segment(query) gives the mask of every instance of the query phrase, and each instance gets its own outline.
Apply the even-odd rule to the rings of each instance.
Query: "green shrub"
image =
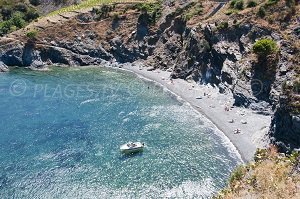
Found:
[[[265,7],[268,7],[278,3],[280,1],[278,0],[269,0],[265,3]]]
[[[31,40],[35,40],[36,39],[38,35],[38,31],[34,30],[32,30],[26,33],[26,37]]]
[[[231,1],[230,2],[230,8],[231,8],[234,9],[232,8],[239,10],[243,10],[244,8],[244,1],[242,0],[233,0]]]
[[[248,8],[255,7],[256,7],[257,3],[256,1],[252,0],[251,0],[247,2],[247,6]]]
[[[2,7],[1,12],[1,14],[3,18],[3,20],[9,20],[11,18],[13,11],[10,7]]]
[[[245,168],[242,166],[240,166],[236,168],[231,175],[229,180],[230,184],[234,182],[235,181],[243,180],[242,179],[245,173]]]
[[[22,28],[25,27],[26,21],[23,19],[24,15],[24,14],[20,12],[18,12],[14,13],[14,14],[10,20],[11,20],[13,25],[14,25],[18,28]]]
[[[186,14],[185,13],[183,18],[187,21],[191,19],[193,17],[199,15],[203,12],[203,7],[200,3],[200,6],[199,4],[193,7],[189,10],[188,11]]]
[[[147,13],[151,13],[155,12],[159,9],[161,8],[161,4],[159,2],[157,3],[138,3],[136,6],[136,8],[140,11],[146,11]]]
[[[230,8],[234,8],[236,3],[238,0],[234,0],[230,1]]]
[[[278,50],[278,49],[277,45],[275,41],[271,39],[261,39],[257,41],[256,41],[253,47],[253,52],[259,56],[266,56],[277,52]]]
[[[39,16],[38,12],[35,10],[31,8],[31,9],[28,10],[25,14],[24,19],[28,22],[30,22],[38,18]]]
[[[9,20],[10,21],[5,21],[0,23],[0,35],[2,36],[8,33],[9,32],[10,32],[12,24],[13,25],[11,21]]]
[[[297,164],[298,160],[298,159],[300,155],[299,151],[294,151],[289,155],[289,159],[293,164]]]
[[[14,25],[13,24],[10,28],[10,31],[8,32],[13,32],[17,30],[17,27]]]
[[[255,153],[254,156],[254,160],[255,162],[259,162],[264,160],[268,158],[268,150],[266,149],[262,149],[258,148]]]
[[[226,11],[225,13],[226,15],[230,15],[237,12],[235,11],[237,10],[232,9],[230,9]]]
[[[157,20],[161,17],[162,11],[162,3],[161,1],[157,1],[154,3],[140,3],[136,4],[135,8],[140,11],[145,12],[147,12],[151,17],[151,24],[155,24]]]
[[[266,14],[266,11],[264,7],[262,6],[261,6],[258,11],[257,14],[260,18],[264,18]]]
[[[19,3],[15,5],[14,8],[15,11],[23,12],[23,13],[27,12],[28,8],[26,4],[22,3]]]
[[[239,10],[243,10],[244,8],[244,4],[243,0],[240,0],[236,1],[236,2],[234,6],[235,9]]]
[[[223,30],[228,28],[229,26],[228,22],[221,22],[221,23],[217,25],[217,29],[219,30]]]
[[[118,21],[120,18],[119,13],[114,13],[112,18],[113,18],[114,21]]]

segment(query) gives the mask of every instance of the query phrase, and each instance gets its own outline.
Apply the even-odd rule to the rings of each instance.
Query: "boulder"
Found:
[[[13,44],[5,46],[5,48],[2,48],[0,51],[0,60],[8,66],[23,66],[23,54],[24,46],[18,43],[17,44]]]
[[[0,62],[0,72],[8,72],[9,70],[8,66],[6,65],[1,61]]]
[[[30,68],[42,68],[46,66],[46,63],[45,63],[40,60],[35,60],[31,63]]]

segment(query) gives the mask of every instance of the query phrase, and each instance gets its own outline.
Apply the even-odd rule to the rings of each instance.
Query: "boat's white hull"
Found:
[[[125,144],[120,147],[120,151],[123,153],[128,154],[142,152],[144,149],[144,144],[139,142],[136,142],[134,146],[131,146],[127,144]]]
[[[138,148],[134,149],[126,149],[120,151],[123,153],[128,154],[142,152],[143,150],[143,148]]]

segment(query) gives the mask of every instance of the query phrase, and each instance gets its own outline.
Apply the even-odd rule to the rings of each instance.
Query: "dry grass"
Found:
[[[295,199],[300,198],[300,175],[299,171],[295,171],[295,167],[299,164],[299,157],[298,161],[295,154],[288,157],[281,154],[278,154],[275,148],[273,146],[268,150],[259,150],[256,156],[256,163],[251,163],[236,170],[231,176],[240,176],[240,178],[234,178],[230,183],[227,189],[223,190],[216,198],[232,199],[241,198],[245,198],[286,199]]]
[[[76,11],[80,10],[97,6],[105,4],[116,3],[135,3],[142,2],[146,3],[149,2],[153,2],[156,0],[143,0],[145,1],[139,0],[85,0],[80,3],[80,4],[68,6],[52,12],[47,15],[49,16],[53,16],[59,14],[61,14],[69,12]]]

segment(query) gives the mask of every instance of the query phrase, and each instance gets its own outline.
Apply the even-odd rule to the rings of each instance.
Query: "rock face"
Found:
[[[1,61],[8,66],[23,66],[23,61],[22,59],[24,47],[20,42],[16,43],[13,43],[6,46],[0,49],[0,61]]]
[[[290,151],[294,149],[300,149],[300,116],[298,115],[292,114],[290,108],[287,104],[287,97],[286,96],[282,97],[281,97],[279,106],[277,108],[272,119],[271,129],[270,134],[271,139],[272,137],[272,142],[278,146],[280,150],[284,152],[286,151]]]

